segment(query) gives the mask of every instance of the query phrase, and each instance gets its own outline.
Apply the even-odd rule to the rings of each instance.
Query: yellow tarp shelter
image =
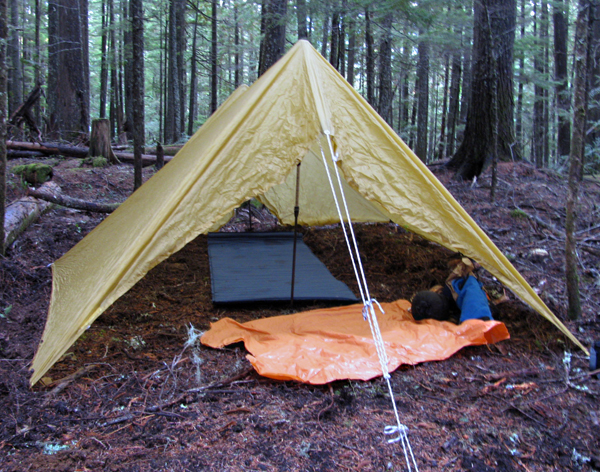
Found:
[[[475,259],[525,302],[554,324],[577,345],[586,350],[544,303],[500,251],[421,161],[369,105],[307,41],[299,41],[289,52],[251,86],[238,89],[206,122],[167,166],[157,173],[89,234],[54,264],[52,294],[46,326],[32,365],[31,385],[35,384],[98,317],[151,269],[200,234],[214,230],[226,222],[235,208],[252,197],[260,198],[284,223],[291,223],[295,196],[295,168],[302,161],[300,225],[328,224],[338,221],[328,184],[324,181],[321,149],[329,156],[326,135],[330,136],[339,159],[336,164],[343,175],[353,221],[392,221],[430,240]]]

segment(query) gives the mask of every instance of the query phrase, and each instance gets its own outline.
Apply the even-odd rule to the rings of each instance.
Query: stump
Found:
[[[92,121],[92,129],[90,139],[89,156],[92,157],[103,156],[112,164],[118,164],[119,162],[111,147],[110,124],[109,119],[98,119]]]

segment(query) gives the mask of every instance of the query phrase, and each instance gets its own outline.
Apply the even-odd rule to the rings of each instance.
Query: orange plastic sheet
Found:
[[[308,311],[290,315],[259,319],[242,324],[226,317],[213,324],[200,340],[205,345],[216,348],[243,341],[250,354],[246,356],[260,375],[278,380],[293,380],[313,384],[322,384],[341,379],[354,379],[367,380],[382,374],[368,322],[362,318],[362,304]],[[496,321],[469,320],[459,325],[432,320],[414,321],[409,311],[410,302],[401,299],[391,303],[381,304],[385,314],[378,313],[379,324],[389,360],[388,368],[391,372],[401,365],[446,359],[465,346],[490,344],[510,338],[504,323]]]

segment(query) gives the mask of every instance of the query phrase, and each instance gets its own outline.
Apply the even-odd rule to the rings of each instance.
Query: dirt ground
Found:
[[[251,369],[242,344],[217,351],[197,345],[184,350],[190,325],[201,331],[225,315],[241,321],[291,312],[288,306],[262,306],[251,308],[217,308],[212,306],[206,237],[201,236],[157,267],[105,312],[49,372],[45,386],[28,387],[28,368],[42,334],[51,292],[51,264],[101,221],[99,215],[56,207],[31,226],[12,246],[0,264],[0,471],[408,471],[400,444],[387,444],[382,428],[394,422],[389,395],[381,378],[366,382],[342,381],[317,387],[262,378]],[[589,374],[588,358],[549,323],[509,294],[509,301],[500,305],[497,317],[507,325],[512,339],[490,346],[465,348],[448,360],[401,367],[391,375],[395,401],[402,421],[406,426],[419,471],[587,471],[600,469],[600,380]],[[589,179],[582,183],[578,228],[583,317],[577,321],[566,321],[566,293],[564,283],[564,232],[566,185],[564,177],[523,164],[501,164],[496,202],[489,199],[490,174],[485,174],[476,185],[454,181],[441,165],[434,168],[435,173],[584,345],[600,340],[598,317],[600,309],[600,184]],[[372,294],[381,302],[405,298],[446,279],[449,251],[391,225],[363,225],[356,228]],[[125,200],[132,186],[133,170],[127,164],[106,168],[82,167],[77,159],[51,159],[55,180],[69,196],[110,203]],[[337,278],[356,290],[340,228],[303,228],[304,240]],[[8,204],[27,193],[14,175],[10,175]],[[503,290],[489,275],[482,274],[487,287]],[[228,228],[238,230],[245,225],[243,215]],[[269,226],[273,222],[263,215],[254,225]],[[28,160],[9,161],[9,169]],[[146,168],[145,179],[154,172]]]

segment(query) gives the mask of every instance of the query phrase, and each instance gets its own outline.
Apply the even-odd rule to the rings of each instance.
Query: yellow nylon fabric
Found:
[[[331,133],[341,160],[338,165],[346,180],[351,210],[357,221],[384,221],[390,219],[431,240],[476,259],[519,297],[548,319],[585,351],[582,345],[553,314],[491,241],[414,154],[366,102],[307,41],[299,41],[289,52],[249,88],[239,88],[193,136],[172,161],[158,172],[94,230],[53,265],[53,287],[48,317],[42,340],[32,364],[31,385],[35,384],[97,317],[156,265],[200,234],[216,228],[237,206],[253,197],[259,197],[287,223],[295,201],[295,171],[297,163],[306,161],[301,168],[301,224],[326,224],[338,221],[333,204],[324,204],[328,189],[310,168],[319,169],[319,142],[326,143],[323,132]]]

